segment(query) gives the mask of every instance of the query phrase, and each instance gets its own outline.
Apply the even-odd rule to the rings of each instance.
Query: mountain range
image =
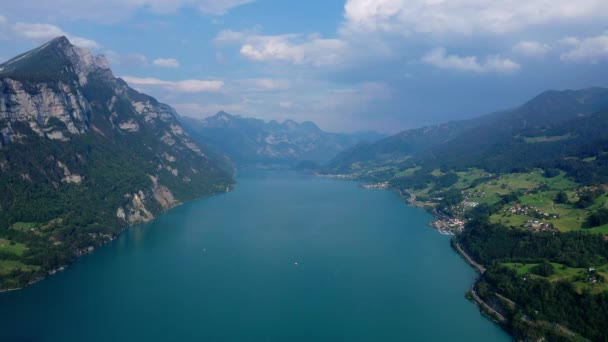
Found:
[[[598,144],[608,137],[603,128],[608,123],[603,112],[608,109],[608,89],[596,87],[578,90],[547,91],[516,108],[482,116],[474,119],[450,122],[443,124],[404,131],[371,144],[360,144],[339,154],[327,164],[326,171],[332,173],[350,173],[366,167],[385,165],[399,165],[404,168],[413,165],[425,165],[432,167],[452,168],[479,167],[498,172],[509,172],[516,169],[530,167],[569,157],[577,157],[580,147],[591,144]]]
[[[372,142],[385,136],[374,132],[365,132],[349,134],[330,133],[323,131],[315,124],[309,121],[298,123],[292,120],[287,120],[282,123],[238,116],[221,111],[215,115],[202,119],[196,119],[188,117],[182,117],[182,121],[194,139],[201,144],[226,155],[239,167],[252,166],[293,166],[303,161],[307,161],[315,163],[323,163],[328,161],[340,152],[364,141]]]

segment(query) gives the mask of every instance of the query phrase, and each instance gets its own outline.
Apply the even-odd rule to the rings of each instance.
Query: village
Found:
[[[522,204],[517,204],[513,206],[504,210],[504,212],[512,214],[517,215],[527,216],[535,218],[534,220],[528,220],[524,223],[523,227],[533,229],[539,231],[547,231],[555,233],[559,233],[559,230],[554,227],[552,223],[545,222],[544,220],[549,219],[559,219],[559,214],[545,212],[542,210],[533,206],[521,205]]]
[[[366,189],[376,189],[385,190],[389,189],[389,182],[382,182],[378,183],[372,184],[367,184],[361,185],[361,188]]]
[[[441,233],[447,235],[453,235],[456,233],[461,233],[464,231],[465,223],[467,223],[463,220],[458,218],[450,218],[446,219],[435,220],[429,224],[436,229]]]

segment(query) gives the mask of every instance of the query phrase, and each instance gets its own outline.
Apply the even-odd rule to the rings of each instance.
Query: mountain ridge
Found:
[[[493,146],[510,141],[515,131],[532,129],[568,121],[575,118],[589,115],[608,106],[608,88],[592,87],[578,90],[547,91],[540,94],[518,107],[484,115],[476,118],[451,122],[403,131],[369,145],[358,146],[343,152],[327,164],[327,172],[353,172],[353,165],[380,164],[384,162],[396,162],[415,157],[439,160],[451,160],[453,155],[460,151],[466,150],[472,155],[478,156],[490,150]],[[482,141],[484,144],[476,144],[475,141]]]
[[[267,165],[274,165],[293,166],[302,161],[308,161],[320,163],[328,160],[346,148],[352,146],[363,139],[369,138],[374,139],[382,136],[376,133],[349,134],[331,133],[321,130],[314,122],[306,121],[299,123],[289,119],[282,122],[274,120],[269,121],[230,114],[224,111],[220,111],[214,115],[203,119],[197,119],[189,117],[180,117],[183,122],[198,142],[219,151],[224,151],[238,166]]]
[[[128,226],[152,220],[159,214],[177,205],[200,197],[230,190],[234,183],[233,176],[220,155],[212,155],[198,145],[182,127],[173,108],[131,88],[121,78],[115,78],[104,58],[74,46],[64,37],[59,37],[0,65],[0,202],[0,239],[20,247],[18,254],[0,246],[0,289],[19,287],[44,277],[49,273],[68,264],[77,257],[112,239]]]

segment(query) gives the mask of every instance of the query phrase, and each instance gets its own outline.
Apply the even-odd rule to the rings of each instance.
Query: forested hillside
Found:
[[[233,185],[232,173],[221,166],[224,162],[211,157],[192,140],[179,123],[172,108],[132,89],[122,80],[114,77],[104,58],[74,46],[63,36],[0,65],[0,289],[20,287],[39,279],[70,263],[74,258],[112,239],[129,225],[152,220],[158,214],[181,203],[200,197],[229,190]]]

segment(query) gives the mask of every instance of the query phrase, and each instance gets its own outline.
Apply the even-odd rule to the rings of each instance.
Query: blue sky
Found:
[[[183,115],[206,117],[222,109],[235,114],[266,119],[312,120],[329,131],[377,130],[388,133],[435,123],[471,117],[516,106],[547,89],[568,89],[608,85],[608,0],[503,0],[336,0],[332,1],[224,0],[60,0],[51,1],[21,0],[3,4],[0,10],[0,59],[4,60],[60,35],[66,35],[73,43],[107,56],[116,76],[123,77],[131,86],[175,107]]]

